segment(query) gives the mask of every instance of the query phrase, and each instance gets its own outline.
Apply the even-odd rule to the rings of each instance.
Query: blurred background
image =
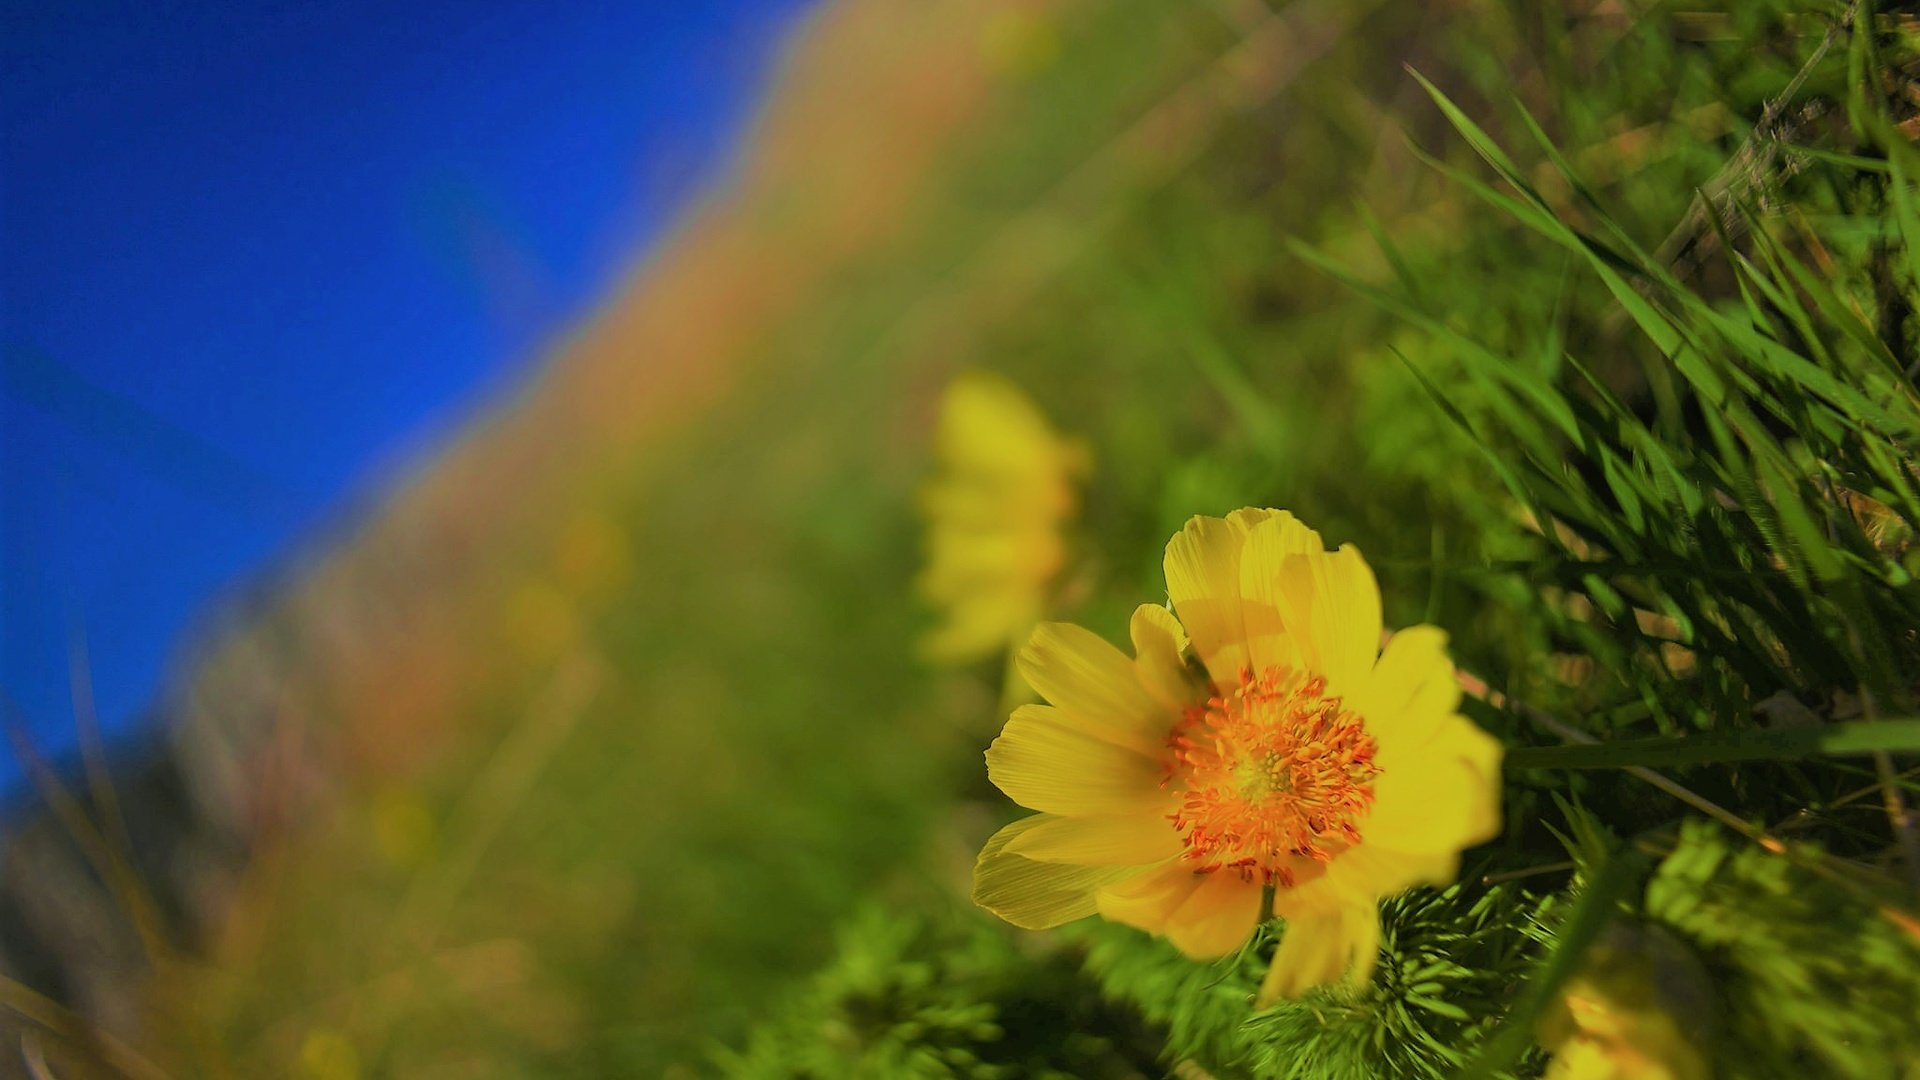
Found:
[[[211,917],[225,905],[201,892],[244,862],[264,811],[251,789],[222,793],[183,756],[225,754],[219,773],[243,789],[257,788],[261,799],[281,805],[254,745],[287,733],[284,699],[253,708],[216,736],[186,718],[209,656],[240,640],[258,643],[263,615],[368,530],[394,493],[432,472],[435,454],[528,389],[545,359],[672,235],[677,217],[724,190],[789,39],[809,10],[801,0],[741,0],[713,5],[9,4],[4,21],[4,327],[0,330],[0,687],[10,741],[0,756],[11,890],[23,890],[3,932],[9,968],[43,991],[123,1024],[132,1023],[140,954],[114,951],[124,914],[114,904],[92,910],[34,858],[49,767],[61,782],[85,783],[82,756],[102,766],[116,827],[123,823],[171,921]],[[379,618],[401,620],[416,606],[383,586],[325,587],[328,603],[388,609]],[[515,497],[506,490],[469,528],[490,533]],[[619,537],[591,531],[585,541],[602,558],[625,553]],[[420,729],[381,733],[430,754]],[[426,566],[459,557],[421,545]],[[395,584],[413,572],[395,564],[379,572]],[[301,770],[345,775],[309,759]]]
[[[474,417],[521,388],[542,354],[610,293],[699,194],[720,185],[804,3],[742,0],[682,12],[630,4],[535,6],[276,4],[155,5],[100,3],[12,6],[6,30],[6,382],[1,386],[7,472],[0,680],[43,752],[73,749],[69,658],[84,640],[94,707],[108,736],[135,733],[179,638],[216,593],[237,591],[292,555],[315,529],[346,521]],[[22,774],[11,758],[0,785],[15,794]]]
[[[60,1076],[403,1077],[775,1075],[765,1060],[727,1056],[835,951],[836,928],[865,903],[954,909],[981,840],[1010,812],[979,763],[1003,716],[1003,657],[938,667],[912,648],[936,617],[913,594],[923,545],[917,512],[943,386],[976,366],[1006,374],[1091,452],[1085,508],[1047,606],[1118,640],[1133,604],[1161,597],[1160,546],[1189,514],[1288,505],[1380,566],[1392,625],[1441,613],[1479,670],[1561,680],[1543,622],[1490,609],[1532,589],[1440,574],[1447,538],[1470,559],[1514,555],[1529,542],[1487,461],[1435,412],[1402,360],[1449,366],[1444,326],[1470,326],[1554,375],[1569,332],[1628,397],[1623,319],[1558,320],[1602,291],[1419,159],[1470,160],[1407,69],[1418,69],[1483,117],[1522,102],[1577,159],[1632,236],[1659,246],[1821,39],[1803,4],[1316,0],[721,0],[704,4],[78,3],[7,5],[0,278],[0,680],[8,742],[0,874],[0,1064]],[[1412,330],[1300,256],[1299,240],[1368,280],[1408,281],[1434,319]],[[1144,1020],[1103,1015],[1097,1018],[1108,1076],[1161,1075]],[[1541,166],[1544,197],[1584,214],[1580,195]]]

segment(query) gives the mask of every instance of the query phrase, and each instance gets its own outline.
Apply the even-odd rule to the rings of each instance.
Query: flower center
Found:
[[[1325,679],[1270,666],[1258,674],[1245,670],[1236,689],[1189,708],[1170,736],[1167,785],[1179,795],[1179,809],[1168,817],[1183,835],[1186,859],[1198,874],[1233,868],[1246,880],[1291,887],[1301,875],[1315,876],[1332,857],[1361,840],[1356,821],[1372,803],[1376,745],[1361,716],[1344,707],[1341,697],[1325,695]]]

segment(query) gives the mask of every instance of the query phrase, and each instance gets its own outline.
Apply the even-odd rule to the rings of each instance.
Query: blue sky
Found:
[[[0,687],[44,751],[70,750],[69,641],[84,630],[103,723],[120,738],[136,728],[213,599],[256,574],[401,462],[425,452],[607,291],[665,224],[721,173],[789,32],[813,0],[710,0],[704,3],[600,2],[122,2],[8,3],[0,11],[0,549]],[[18,785],[18,762],[0,749],[0,788]]]

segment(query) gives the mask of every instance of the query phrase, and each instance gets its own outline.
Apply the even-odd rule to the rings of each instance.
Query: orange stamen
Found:
[[[1361,717],[1344,707],[1341,697],[1325,695],[1325,679],[1270,666],[1257,675],[1243,670],[1238,688],[1190,708],[1168,738],[1167,785],[1180,794],[1179,810],[1168,816],[1185,841],[1184,857],[1198,874],[1232,869],[1245,880],[1293,887],[1301,870],[1315,875],[1337,854],[1361,841],[1358,821],[1372,804],[1376,746]]]

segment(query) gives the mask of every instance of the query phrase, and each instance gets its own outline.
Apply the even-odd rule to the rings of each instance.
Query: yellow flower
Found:
[[[1348,976],[1357,984],[1370,978],[1379,941],[1378,900],[1419,883],[1445,883],[1455,877],[1460,851],[1498,833],[1500,744],[1455,712],[1460,693],[1441,630],[1423,625],[1401,630],[1381,652],[1382,618],[1377,584],[1357,549],[1326,550],[1320,536],[1283,511],[1243,509],[1223,519],[1196,516],[1167,546],[1164,569],[1173,611],[1145,604],[1132,615],[1133,659],[1090,632],[1068,624],[1042,623],[1017,658],[1025,679],[1052,704],[1018,708],[986,755],[990,777],[1010,798],[1041,813],[1010,824],[987,841],[975,869],[975,901],[1018,926],[1043,929],[1094,914],[1164,936],[1190,957],[1212,959],[1238,948],[1263,919],[1266,890],[1288,927],[1260,995],[1263,1003]],[[1188,665],[1189,646],[1205,670]]]
[[[1712,997],[1705,972],[1684,946],[1656,928],[1616,924],[1591,949],[1582,973],[1571,979],[1541,1025],[1540,1040],[1553,1054],[1544,1076],[1549,1080],[1707,1080],[1713,1074],[1701,1045],[1700,1019],[1710,1011]],[[1682,1029],[1681,1016],[1691,1017],[1694,1033]]]
[[[1657,1002],[1652,987],[1624,996],[1609,992],[1605,982],[1587,976],[1571,980],[1560,1001],[1562,1035],[1553,1041],[1552,1060],[1544,1076],[1549,1080],[1704,1080],[1712,1074],[1700,1049],[1682,1033],[1672,1013]]]
[[[992,654],[1027,633],[1042,614],[1048,587],[1065,562],[1064,524],[1077,510],[1076,482],[1088,469],[1085,447],[1056,434],[1036,407],[1010,381],[982,372],[969,372],[955,379],[945,392],[934,446],[940,472],[922,494],[922,509],[927,522],[927,564],[917,588],[942,613],[942,622],[921,643],[925,656],[943,662],[966,662]]]

